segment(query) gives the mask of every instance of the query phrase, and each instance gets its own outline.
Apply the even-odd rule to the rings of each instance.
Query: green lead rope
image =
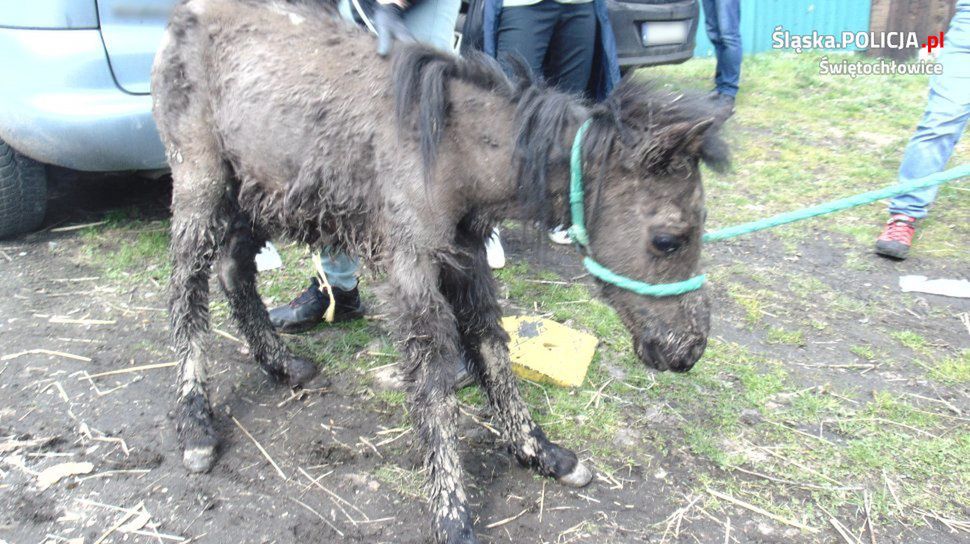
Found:
[[[646,296],[662,297],[681,295],[701,288],[706,280],[706,275],[700,275],[678,282],[659,284],[650,284],[618,274],[589,257],[589,238],[585,227],[584,194],[582,175],[582,142],[591,123],[589,118],[580,127],[575,137],[571,151],[570,207],[572,224],[568,231],[572,240],[586,251],[587,255],[582,262],[591,275],[609,284]],[[970,176],[970,164],[965,164],[930,176],[806,208],[781,214],[765,219],[728,227],[704,234],[703,241],[709,242],[727,239],[818,216],[831,213],[942,184]]]
[[[781,225],[815,217],[870,203],[953,181],[970,175],[970,164],[964,164],[945,171],[908,182],[898,184],[806,208],[776,215],[772,217],[729,227],[706,233],[703,237],[704,242],[717,241],[736,237]]]

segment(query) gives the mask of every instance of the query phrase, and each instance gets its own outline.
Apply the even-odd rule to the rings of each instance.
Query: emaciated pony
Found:
[[[317,365],[293,355],[273,329],[256,289],[254,257],[267,238],[280,237],[349,251],[386,272],[394,335],[404,359],[413,422],[427,450],[430,506],[437,542],[476,542],[462,477],[456,430],[457,401],[453,391],[455,361],[464,353],[487,397],[504,439],[519,462],[568,485],[585,486],[593,476],[572,452],[550,441],[533,420],[515,385],[494,282],[485,258],[484,241],[495,221],[511,217],[560,222],[566,218],[570,147],[581,123],[591,120],[583,145],[583,173],[588,182],[585,208],[591,256],[615,272],[647,282],[673,282],[693,275],[699,260],[704,209],[699,163],[724,164],[727,151],[712,129],[714,114],[703,99],[664,94],[627,79],[604,104],[595,106],[522,77],[512,82],[490,58],[461,58],[422,46],[399,47],[389,62],[376,56],[371,36],[339,20],[330,7],[308,0],[187,0],[176,8],[153,70],[154,111],[173,173],[171,317],[178,357],[177,425],[186,468],[194,472],[208,471],[216,458],[218,441],[206,389],[209,280],[212,264],[253,357],[267,374],[295,388],[316,375]],[[638,357],[657,370],[687,371],[703,353],[709,328],[708,306],[702,291],[661,298],[647,297],[605,284],[602,292],[631,332]]]

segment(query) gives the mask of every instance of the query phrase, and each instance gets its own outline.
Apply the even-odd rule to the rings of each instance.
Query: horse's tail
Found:
[[[425,45],[410,45],[397,48],[392,68],[395,99],[395,113],[399,128],[403,131],[417,129],[420,139],[420,146],[426,184],[431,182],[438,149],[447,119],[448,103],[448,81],[456,79],[490,90],[495,90],[511,96],[512,86],[495,60],[478,52],[462,57]]]

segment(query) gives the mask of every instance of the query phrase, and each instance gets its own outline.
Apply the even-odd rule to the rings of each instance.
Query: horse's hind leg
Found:
[[[576,487],[585,486],[592,479],[592,474],[573,452],[548,440],[540,426],[532,418],[528,407],[520,395],[511,367],[508,347],[509,337],[500,324],[502,312],[497,300],[497,288],[485,256],[484,235],[463,229],[459,234],[459,242],[468,251],[461,268],[449,268],[443,272],[441,281],[442,291],[451,303],[459,324],[462,346],[500,424],[501,436],[510,443],[512,452],[520,463],[536,470],[542,475],[554,477],[561,483]]]
[[[455,378],[454,364],[458,357],[458,334],[453,313],[435,283],[440,269],[430,254],[400,251],[391,256],[391,264],[388,269],[397,327],[395,333],[403,352],[412,420],[418,435],[427,449],[429,504],[434,520],[435,540],[440,544],[477,544],[466,496],[462,484],[462,471],[458,450],[457,419],[458,405],[453,386]]]
[[[206,472],[215,461],[218,439],[212,423],[212,413],[206,390],[206,340],[209,330],[209,280],[212,261],[225,234],[229,219],[227,185],[228,174],[215,146],[205,146],[197,139],[189,146],[172,152],[172,166],[173,184],[171,253],[173,262],[171,281],[170,316],[178,361],[177,372],[178,396],[175,414],[179,440],[183,453],[183,463],[191,472]]]
[[[272,327],[266,308],[257,292],[255,257],[266,240],[255,235],[249,218],[240,213],[233,220],[218,261],[218,278],[229,303],[233,317],[246,338],[253,356],[265,372],[277,380],[284,381],[291,387],[302,385],[318,374],[318,367],[305,359],[294,357]]]

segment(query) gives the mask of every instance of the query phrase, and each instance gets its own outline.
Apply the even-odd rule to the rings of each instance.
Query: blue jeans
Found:
[[[452,50],[454,46],[455,28],[461,0],[424,0],[405,11],[403,17],[405,24],[418,40],[444,50]],[[354,289],[357,285],[357,272],[359,268],[359,259],[342,252],[332,252],[329,247],[320,252],[320,263],[328,281],[333,287],[346,291]],[[341,0],[338,9],[345,19],[352,20],[350,0]]]
[[[408,8],[403,15],[404,23],[418,41],[445,50],[451,51],[454,47],[456,24],[462,0],[423,0]],[[352,12],[353,8],[350,0],[340,0],[338,10],[346,20],[353,20]]]
[[[948,31],[945,36],[939,59],[943,66],[943,74],[931,78],[929,96],[925,112],[915,132],[907,145],[899,171],[899,181],[905,182],[934,174],[944,169],[970,118],[970,0],[960,0]],[[925,218],[939,188],[935,186],[893,198],[888,209],[891,214],[903,214],[916,218]]]
[[[742,58],[742,48],[740,30],[740,0],[703,0],[702,4],[705,18],[707,35],[715,48],[717,62],[715,78],[716,89],[718,93],[734,97],[738,92]]]

